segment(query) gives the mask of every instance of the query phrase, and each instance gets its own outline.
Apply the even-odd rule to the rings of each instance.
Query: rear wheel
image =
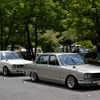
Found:
[[[66,83],[68,87],[68,88],[72,89],[76,88],[78,84],[76,78],[73,76],[68,76],[67,81],[66,79]]]
[[[31,75],[31,80],[34,82],[38,81],[38,77],[37,73],[32,72]]]
[[[4,67],[3,70],[3,75],[5,76],[9,75],[9,69],[6,67]]]

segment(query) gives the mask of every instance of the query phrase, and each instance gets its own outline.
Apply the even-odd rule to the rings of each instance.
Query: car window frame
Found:
[[[50,55],[49,58],[48,64],[54,66],[59,66],[60,65],[56,55]],[[50,60],[51,56],[55,56],[56,60],[55,59],[55,64],[50,64]]]
[[[38,57],[38,61],[37,59],[36,64],[48,64],[49,59],[49,55],[41,55]],[[48,56],[48,58],[47,63],[43,63],[39,62],[41,56],[42,58],[44,56]]]

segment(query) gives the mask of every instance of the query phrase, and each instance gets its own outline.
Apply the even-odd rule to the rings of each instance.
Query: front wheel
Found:
[[[66,83],[68,87],[68,88],[72,89],[76,88],[78,84],[76,78],[73,76],[68,76],[67,81],[66,79]]]
[[[5,76],[9,75],[9,69],[6,67],[4,67],[3,70],[3,75]]]
[[[37,74],[32,72],[31,75],[31,80],[34,82],[38,81],[38,75]]]

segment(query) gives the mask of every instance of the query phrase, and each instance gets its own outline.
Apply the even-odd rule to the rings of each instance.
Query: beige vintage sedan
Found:
[[[25,71],[26,75],[30,76],[32,80],[33,81],[42,80],[58,83],[67,85],[70,89],[72,89],[76,87],[78,86],[76,85],[89,86],[93,86],[100,85],[100,67],[98,66],[91,65],[87,63],[87,62],[80,54],[76,53],[45,53],[40,55],[36,58],[36,59],[32,65],[28,65],[25,67]]]

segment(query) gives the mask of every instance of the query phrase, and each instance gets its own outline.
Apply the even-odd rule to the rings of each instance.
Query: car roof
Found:
[[[68,54],[79,54],[77,53],[43,53],[39,55],[57,55]]]
[[[5,52],[16,52],[14,51],[0,51],[0,53]]]

